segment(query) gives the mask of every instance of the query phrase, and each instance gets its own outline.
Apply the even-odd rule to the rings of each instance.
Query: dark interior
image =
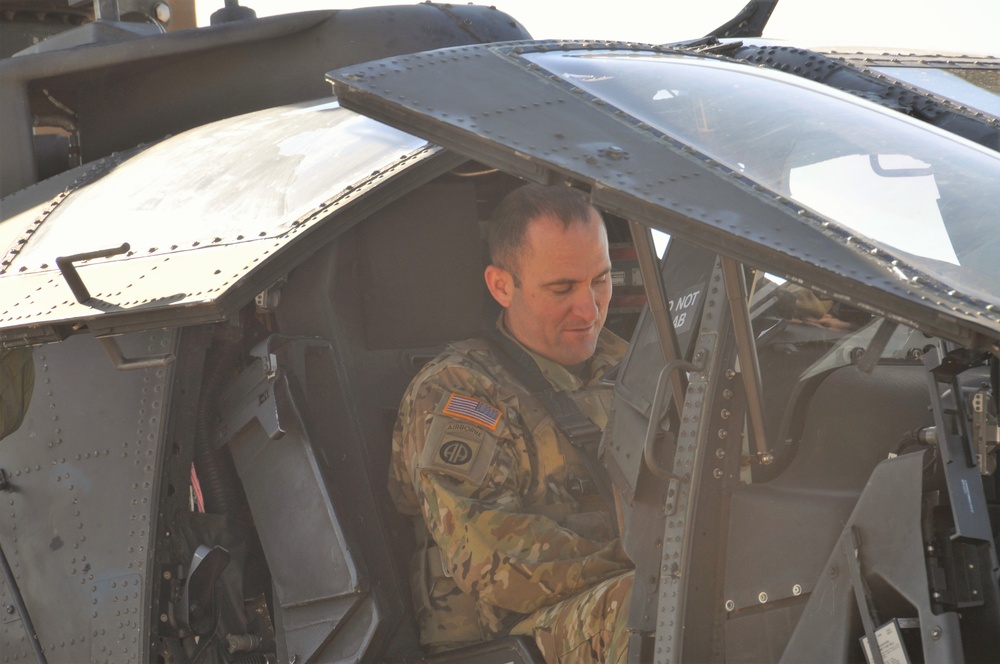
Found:
[[[402,393],[419,368],[451,342],[491,329],[500,310],[489,295],[482,277],[486,254],[481,228],[491,209],[518,181],[507,176],[487,172],[471,176],[448,174],[397,201],[348,232],[289,275],[277,313],[278,326],[283,335],[319,337],[332,343],[332,360],[306,363],[309,409],[327,431],[338,431],[338,437],[318,443],[317,456],[326,463],[333,503],[350,516],[348,530],[352,530],[374,591],[385,613],[383,621],[391,624],[385,658],[403,658],[419,649],[411,610],[407,565],[413,546],[412,523],[396,512],[386,488],[392,430]],[[515,644],[496,651],[495,656],[509,662],[517,653],[532,652],[530,644]],[[484,651],[476,656],[487,662],[493,656]]]
[[[276,313],[278,332],[287,337],[318,337],[331,343],[330,353],[305,363],[303,407],[313,422],[315,455],[325,463],[331,497],[341,514],[351,516],[344,527],[358,547],[374,592],[384,610],[383,623],[391,626],[385,658],[403,657],[417,650],[407,568],[414,545],[411,521],[396,512],[386,489],[392,430],[403,391],[419,369],[452,341],[469,338],[493,328],[500,310],[487,291],[482,274],[487,260],[483,227],[499,200],[522,181],[474,164],[468,164],[397,200],[338,238],[289,275]],[[531,642],[513,639],[496,651],[475,651],[475,661],[509,661],[535,652]],[[638,315],[634,301],[610,310],[608,324],[628,337]],[[624,223],[608,218],[609,237],[613,245],[628,240]],[[321,431],[337,431],[336,437],[322,437]]]
[[[520,181],[466,164],[465,174],[449,173],[402,198],[345,233],[288,276],[277,312],[277,331],[288,337],[313,337],[329,341],[329,349],[306,360],[298,381],[315,451],[356,560],[361,561],[365,589],[371,591],[380,609],[378,656],[390,661],[412,661],[419,648],[410,599],[407,565],[413,548],[412,523],[396,512],[386,489],[391,433],[401,395],[416,372],[448,343],[492,328],[499,310],[486,291],[481,272],[486,260],[482,228],[497,201]],[[724,658],[734,662],[777,661],[790,639],[803,608],[875,466],[893,451],[907,433],[932,423],[924,367],[918,362],[877,365],[870,375],[850,364],[817,376],[782,397],[781,410],[801,413],[786,429],[795,455],[768,481],[738,485],[731,491],[724,596],[735,603],[725,621]],[[508,640],[478,649],[425,658],[429,661],[534,661],[538,654],[528,640]],[[786,377],[797,376],[816,358],[813,352],[797,358],[804,366],[762,349],[761,363],[779,362]],[[608,321],[634,321],[632,312],[612,312]],[[613,242],[619,225],[610,219],[609,230]]]
[[[726,662],[778,661],[804,607],[874,467],[891,453],[909,431],[933,424],[924,368],[920,363],[877,366],[870,376],[851,364],[815,377],[807,389],[799,390],[800,400],[788,407],[804,414],[794,458],[781,475],[769,482],[743,485],[733,490],[724,595],[736,604],[726,624]],[[760,592],[768,595],[765,603],[760,601]]]

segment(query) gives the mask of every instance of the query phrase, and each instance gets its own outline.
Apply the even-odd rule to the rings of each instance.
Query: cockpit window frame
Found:
[[[690,53],[675,48],[604,42],[554,42],[550,41],[446,49],[342,69],[328,75],[342,104],[488,164],[538,182],[553,182],[567,177],[590,188],[593,202],[604,209],[788,278],[823,284],[824,295],[970,346],[993,347],[1000,336],[1000,304],[965,294],[961,284],[929,275],[815,213],[618,109],[553,76],[524,57],[528,53],[555,51],[657,53],[696,57],[725,57]],[[474,80],[483,94],[458,98],[447,94],[457,80]]]

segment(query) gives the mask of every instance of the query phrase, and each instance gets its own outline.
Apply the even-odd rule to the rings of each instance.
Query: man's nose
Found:
[[[599,294],[592,288],[580,288],[578,293],[574,300],[573,307],[573,313],[583,320],[590,322],[596,320],[599,316]]]

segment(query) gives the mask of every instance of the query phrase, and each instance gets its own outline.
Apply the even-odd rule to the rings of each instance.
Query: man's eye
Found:
[[[593,280],[592,284],[598,285],[602,285],[608,283],[609,279],[609,275],[606,274]]]

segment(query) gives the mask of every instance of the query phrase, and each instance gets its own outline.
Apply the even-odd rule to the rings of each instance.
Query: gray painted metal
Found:
[[[723,291],[724,287],[721,266],[717,263],[709,283],[710,288],[718,289],[718,294],[707,300],[696,344],[694,356],[702,367],[701,371],[689,375],[674,461],[674,473],[684,478],[678,485],[674,511],[665,520],[662,539],[663,547],[659,581],[659,596],[657,604],[657,631],[654,661],[663,664],[682,661],[685,631],[685,612],[696,520],[696,508],[703,478],[703,466],[710,462],[708,449],[714,434],[708,425],[712,419],[711,388],[720,378],[729,361],[720,351],[730,323]]]
[[[5,200],[1,227],[10,247],[0,266],[0,300],[8,304],[0,314],[0,341],[10,344],[62,338],[83,323],[95,334],[221,320],[351,224],[455,162],[455,158],[406,135],[325,102],[271,109],[195,130],[145,150],[119,165],[117,160],[82,168],[79,177],[86,182],[88,170],[100,177],[90,184],[75,184],[46,203],[40,192],[30,191]],[[79,303],[56,266],[56,257],[121,245],[125,241],[132,247],[125,255],[80,262],[76,268],[92,299]]]
[[[274,336],[253,351],[257,358],[226,390],[221,410],[228,434],[226,440],[239,473],[274,582],[276,622],[283,635],[282,646],[284,661],[359,661],[372,639],[382,616],[341,526],[343,517],[335,509],[298,404],[289,386],[289,368],[272,347]],[[317,340],[292,341],[285,352],[300,353],[307,345],[330,348],[328,343]]]
[[[514,45],[463,47],[395,58],[346,68],[328,74],[342,104],[501,169],[541,182],[568,176],[590,185],[594,203],[622,217],[652,225],[684,240],[784,276],[794,275],[838,300],[973,347],[1000,347],[1000,319],[995,306],[969,300],[915,271],[913,279],[902,280],[890,273],[884,252],[851,235],[836,232],[829,221],[605,103],[549,75],[520,56],[533,52],[605,50],[664,53],[667,49],[613,43],[538,42]],[[475,86],[476,94],[452,94],[458,80]]]
[[[935,427],[935,433],[938,451],[941,457],[955,525],[955,537],[993,543],[993,534],[988,511],[985,491],[973,449],[974,444],[968,432],[970,427],[965,421],[967,407],[961,398],[956,398],[955,393],[960,384],[948,372],[938,347],[925,350],[922,358],[928,371],[927,378]],[[961,413],[960,419],[953,416],[955,412]]]
[[[264,108],[309,100],[330,94],[322,74],[331,67],[454,44],[528,38],[523,27],[506,14],[489,7],[423,3],[419,5],[305,12],[264,18],[74,49],[72,58],[60,51],[0,60],[0,145],[0,196],[5,196],[38,181],[32,133],[33,117],[55,112],[49,100],[29,91],[43,88],[62,104],[71,100],[72,120],[79,129],[83,163],[213,121]]]
[[[5,518],[0,521],[0,538],[49,661],[96,662],[140,661],[148,656],[150,573],[158,509],[156,500],[172,374],[170,366],[130,372],[116,371],[96,339],[81,336],[34,350],[36,380],[31,402],[22,427],[0,442],[0,464],[10,476],[12,491],[0,493]],[[0,650],[8,662],[35,662],[18,616],[0,611]],[[160,331],[120,337],[119,341],[127,353],[134,355],[174,351],[176,333]],[[0,607],[10,603],[9,589],[0,585]]]
[[[869,580],[877,579],[909,602],[919,616],[924,662],[963,662],[963,649],[958,614],[953,612],[935,614],[931,608],[921,527],[921,507],[923,455],[917,452],[884,461],[877,466],[845,527],[845,537],[853,527],[861,533],[860,561]],[[838,544],[831,553],[782,658],[781,662],[828,661],[845,661],[846,653],[855,648],[851,624],[852,606],[856,603],[844,549]]]

